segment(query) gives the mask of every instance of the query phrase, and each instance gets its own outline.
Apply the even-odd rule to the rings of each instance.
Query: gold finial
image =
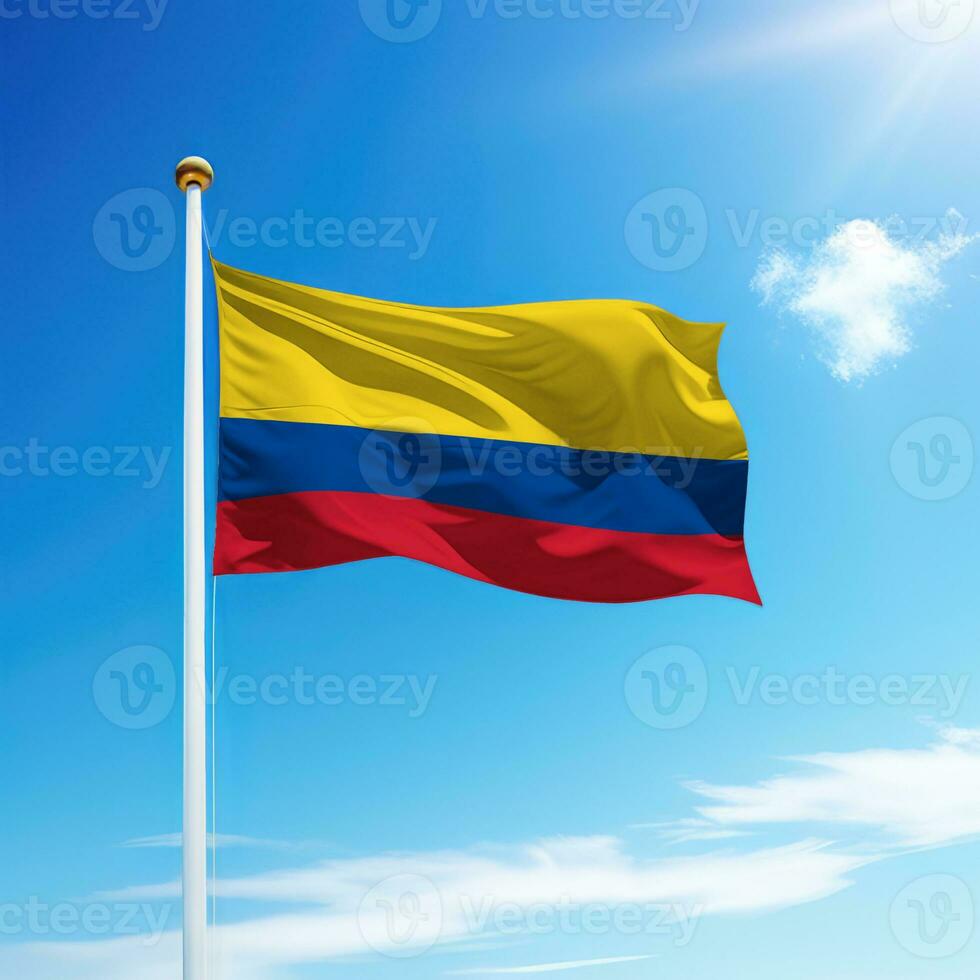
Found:
[[[180,190],[185,192],[191,184],[198,184],[202,191],[207,190],[212,184],[214,175],[212,167],[207,160],[198,156],[190,156],[181,160],[177,165],[175,175],[176,183]]]

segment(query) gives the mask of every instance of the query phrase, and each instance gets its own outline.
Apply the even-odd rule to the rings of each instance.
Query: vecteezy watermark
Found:
[[[964,34],[970,27],[975,13],[975,0],[889,0],[891,16],[897,26],[913,40],[925,43],[944,43],[954,40]]]
[[[232,248],[287,247],[336,249],[342,248],[400,250],[409,261],[418,261],[428,253],[438,222],[438,218],[409,216],[359,216],[346,220],[335,216],[315,217],[300,207],[287,216],[270,216],[260,219],[242,215],[232,215],[228,209],[221,209],[206,224],[208,239],[213,247],[225,240]],[[93,221],[93,237],[97,250],[109,264],[124,271],[149,271],[162,265],[173,253],[176,239],[176,220],[173,205],[160,191],[150,188],[136,188],[116,195],[102,206]]]
[[[647,268],[660,272],[680,271],[693,265],[703,254],[708,240],[708,221],[704,203],[698,195],[687,189],[675,187],[658,190],[644,197],[633,206],[626,218],[624,230],[626,244],[634,258]]]
[[[757,207],[741,212],[737,209],[727,208],[724,213],[728,232],[737,248],[760,246],[765,249],[790,247],[809,248],[840,230],[855,248],[873,248],[879,246],[883,231],[891,241],[907,241],[913,245],[920,245],[932,238],[942,236],[951,238],[968,235],[969,218],[952,208],[941,215],[907,215],[893,214],[879,221],[851,220],[830,207],[821,213],[789,217],[764,213]]]
[[[124,271],[148,271],[161,265],[173,252],[176,239],[176,221],[173,206],[165,195],[153,188],[135,188],[115,195],[106,202],[97,213],[93,222],[93,237],[97,250],[109,264]]]
[[[369,432],[362,442],[358,457],[359,470],[367,486],[378,493],[418,498],[425,496],[437,484],[442,468],[442,441],[423,420],[402,418],[401,423],[412,431],[377,430]]]
[[[677,947],[687,947],[693,940],[704,911],[703,904],[648,902],[582,902],[565,895],[546,901],[515,901],[487,893],[441,892],[430,878],[414,873],[402,873],[388,878],[368,890],[358,907],[357,919],[361,934],[370,947],[389,957],[406,958],[422,955],[441,939],[447,924],[451,924],[453,934],[480,937],[542,936],[546,935],[587,936],[622,935],[664,939]]]
[[[427,421],[401,418],[389,424],[400,426],[398,430],[372,430],[363,438],[358,453],[358,467],[365,484],[377,493],[416,498],[428,495],[444,475],[453,483],[457,477],[482,478],[489,476],[523,481],[559,477],[582,484],[592,482],[597,484],[613,475],[631,478],[646,478],[657,481],[659,486],[683,492],[691,486],[703,461],[699,456],[676,457],[650,446],[640,451],[630,446],[616,451],[578,449],[556,445],[504,444],[488,439],[460,437],[446,439],[436,435]]]
[[[480,20],[491,15],[503,20],[514,20],[525,17],[537,20],[561,19],[574,21],[581,20],[601,21],[615,19],[634,21],[643,20],[670,24],[675,32],[684,32],[692,25],[701,0],[465,0],[466,9],[473,19]]]
[[[23,17],[36,20],[72,20],[81,17],[94,20],[136,21],[144,32],[155,31],[162,19],[169,0],[0,0],[0,19],[17,19]]]
[[[31,437],[24,446],[0,446],[0,478],[35,477],[69,478],[82,475],[97,478],[142,479],[141,488],[154,490],[160,483],[172,453],[172,447],[128,446],[90,446],[80,450],[75,447],[64,445],[52,447],[43,444],[35,437]]]
[[[962,951],[970,940],[974,929],[975,912],[972,894],[965,882],[950,874],[936,874],[918,878],[904,887],[895,898],[890,908],[890,922],[892,933],[898,942],[906,951],[919,958],[936,959],[951,957]]]
[[[974,447],[971,435],[962,422],[950,417],[937,416],[921,420],[908,427],[898,436],[893,444],[890,457],[891,470],[899,486],[913,497],[927,501],[939,501],[955,497],[968,485],[974,469]]]
[[[760,208],[725,208],[717,234],[726,238],[737,248],[778,249],[792,247],[809,250],[835,234],[841,234],[857,249],[879,247],[884,233],[890,241],[907,241],[912,245],[920,245],[933,239],[958,238],[968,235],[969,218],[952,208],[939,215],[891,215],[879,221],[851,220],[831,207],[820,213],[790,216],[764,213]],[[690,189],[674,187],[657,190],[638,201],[626,216],[624,230],[627,247],[635,259],[647,268],[660,272],[680,271],[693,265],[702,257],[708,244],[710,223],[703,200]]]
[[[429,709],[438,681],[438,675],[388,674],[372,675],[360,674],[347,678],[337,674],[315,674],[302,667],[296,667],[289,673],[275,673],[259,677],[243,673],[232,674],[226,666],[216,672],[214,688],[208,693],[211,704],[224,700],[238,706],[252,706],[258,704],[273,706],[289,705],[335,707],[347,704],[356,707],[376,707],[405,709],[409,718],[419,719]]]
[[[454,11],[461,11],[477,22],[492,16],[504,22],[525,18],[541,21],[554,19],[600,21],[615,19],[667,23],[677,32],[687,31],[692,24],[701,0],[465,0],[454,7]],[[410,43],[428,36],[437,26],[443,11],[442,0],[359,0],[362,19],[371,31],[384,40],[396,43]]]
[[[849,674],[832,665],[819,672],[790,675],[763,671],[758,665],[741,670],[729,664],[724,671],[727,684],[716,689],[716,695],[728,694],[737,707],[757,704],[772,707],[791,705],[806,707],[823,705],[864,707],[878,704],[888,707],[908,706],[933,710],[938,717],[948,720],[958,713],[970,685],[971,674],[949,675],[932,673],[890,674],[879,677],[864,673]],[[680,646],[668,646],[649,651],[636,660],[626,675],[624,693],[629,709],[644,724],[660,730],[683,728],[697,720],[706,706],[709,692],[709,678],[704,660],[695,650]]]
[[[411,43],[425,37],[431,33],[439,22],[442,11],[442,0],[359,0],[359,7],[362,19],[367,27],[381,39],[395,43]]]
[[[214,245],[221,241],[226,232],[229,245],[236,248],[249,248],[259,244],[278,249],[291,244],[304,249],[317,248],[336,249],[347,245],[359,249],[373,248],[403,250],[410,261],[416,261],[426,256],[438,223],[438,218],[391,216],[379,217],[361,216],[346,220],[336,217],[317,217],[309,215],[301,207],[287,217],[273,216],[258,220],[245,216],[230,217],[227,209],[220,209],[208,227],[209,241]]]
[[[776,707],[791,704],[801,706],[829,705],[834,706],[867,706],[878,704],[890,707],[909,706],[936,709],[939,716],[948,720],[958,712],[971,680],[970,675],[916,674],[910,675],[890,674],[879,678],[868,674],[848,674],[831,665],[820,673],[802,673],[792,676],[775,673],[764,674],[759,666],[754,666],[740,675],[736,668],[729,666],[724,670],[736,705],[744,706],[755,703]]]
[[[647,652],[636,660],[627,673],[624,683],[624,692],[627,703],[634,716],[650,727],[662,730],[678,729],[691,724],[700,716],[706,706],[709,688],[707,671],[704,661],[695,650],[683,646],[665,646]]]
[[[227,703],[238,707],[295,705],[301,707],[376,707],[403,711],[412,720],[420,718],[430,709],[439,676],[393,673],[361,674],[345,677],[335,673],[314,673],[299,665],[289,671],[258,676],[246,673],[234,673],[226,666],[216,670],[213,681],[205,679],[208,704]],[[176,675],[172,661],[161,649],[149,646],[134,646],[115,653],[100,666],[93,680],[93,694],[97,707],[109,721],[126,729],[138,730],[151,728],[166,720],[173,710],[177,692]]]
[[[439,891],[431,880],[418,874],[399,874],[381,881],[367,892],[359,904],[357,915],[357,923],[362,936],[370,947],[388,957],[403,959],[424,955],[440,939],[443,927],[443,902]]]
[[[25,904],[0,904],[0,935],[10,936],[25,935],[45,937],[90,936],[140,936],[143,946],[149,947],[157,944],[162,936],[174,910],[172,905],[166,904],[157,907],[147,903],[45,903],[33,895]]]
[[[476,935],[492,931],[502,936],[559,934],[596,936],[615,934],[665,938],[678,947],[688,946],[692,940],[704,910],[702,904],[688,905],[681,903],[581,903],[564,896],[556,903],[541,902],[525,904],[512,901],[500,902],[486,895],[478,900],[464,894],[459,901],[469,933]]]
[[[176,700],[177,684],[174,666],[169,657],[159,648],[143,645],[125,648],[110,656],[98,669],[93,680],[93,696],[98,709],[112,723],[128,730],[144,730],[158,725],[169,717]]]

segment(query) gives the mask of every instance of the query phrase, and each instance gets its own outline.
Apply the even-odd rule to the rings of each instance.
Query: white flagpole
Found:
[[[201,194],[213,181],[212,167],[200,157],[188,157],[177,164],[176,182],[186,195],[186,243],[183,495],[184,558],[183,803],[182,852],[183,938],[183,980],[207,980],[207,813],[205,623],[206,600],[204,462],[203,277]]]

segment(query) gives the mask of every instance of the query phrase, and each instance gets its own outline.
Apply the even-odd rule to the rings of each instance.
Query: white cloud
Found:
[[[952,726],[948,726],[939,728],[939,733],[943,740],[950,744],[957,745],[963,745],[971,747],[975,749],[980,749],[980,730],[963,728]]]
[[[448,971],[446,975],[460,976],[471,975],[510,975],[531,974],[562,971],[574,969],[639,961],[654,958],[655,953],[645,955],[623,956],[583,960],[500,968],[479,968],[462,970]]]
[[[772,778],[751,786],[692,783],[690,788],[713,803],[697,808],[701,815],[718,827],[819,822],[876,829],[885,835],[882,843],[912,847],[948,844],[980,833],[980,730],[949,728],[940,730],[940,741],[926,749],[872,749],[849,753],[823,753],[795,758],[814,770]]]
[[[696,856],[644,859],[629,855],[618,837],[553,838],[511,847],[382,856],[322,862],[315,866],[221,881],[218,886],[219,897],[256,901],[316,905],[335,910],[355,911],[364,895],[377,883],[396,876],[415,876],[433,882],[439,891],[447,921],[461,924],[461,935],[469,933],[470,920],[484,903],[556,907],[567,901],[578,904],[657,903],[712,913],[768,910],[820,899],[848,885],[846,875],[866,862],[855,854],[836,854],[819,841],[807,840],[790,845],[743,852],[711,852]],[[103,893],[98,897],[107,901],[151,901],[173,898],[180,890],[176,882]]]
[[[630,830],[652,830],[662,839],[673,844],[734,839],[740,837],[749,836],[747,831],[722,828],[708,820],[697,818],[686,818],[674,821],[631,825]]]
[[[381,882],[402,876],[430,884],[438,897],[439,943],[448,949],[499,935],[497,914],[514,910],[572,910],[632,907],[663,916],[663,926],[677,942],[691,938],[702,915],[767,911],[822,899],[849,886],[851,873],[873,858],[837,851],[816,839],[744,852],[716,852],[665,859],[632,856],[618,837],[550,838],[523,845],[345,859],[218,882],[218,896],[271,905],[290,905],[295,911],[257,916],[215,929],[221,976],[238,980],[269,980],[288,967],[325,962],[359,954],[375,955],[378,947],[364,938],[385,934],[386,914],[382,907],[364,908],[363,901]],[[20,980],[29,961],[32,977],[54,980],[65,962],[71,962],[74,980],[159,980],[174,955],[175,938],[170,934],[150,951],[135,941],[36,944],[0,952],[0,977]],[[171,900],[180,892],[176,882],[154,886],[141,886],[100,894],[97,900],[109,904]],[[75,947],[85,947],[77,961],[71,958]],[[418,942],[433,938],[421,931]]]
[[[148,946],[140,937],[94,941],[72,941],[16,943],[8,941],[0,948],[0,976],[14,980],[63,980],[67,977],[77,980],[171,980],[180,975],[180,939],[177,933],[171,932],[155,945]],[[254,974],[241,980],[260,980]]]
[[[793,257],[780,250],[764,254],[751,285],[769,303],[801,320],[817,336],[819,356],[842,381],[860,380],[909,352],[913,338],[908,316],[914,309],[935,299],[943,291],[942,266],[977,238],[964,233],[965,219],[952,209],[944,216],[943,230],[935,241],[903,239],[890,231],[891,221],[854,220],[840,225],[827,239],[816,244],[807,257]]]
[[[230,980],[270,980],[292,967],[378,953],[378,945],[365,938],[385,934],[388,913],[398,902],[364,904],[382,882],[403,876],[426,885],[436,897],[440,930],[410,938],[407,945],[437,943],[433,950],[455,955],[527,933],[504,934],[494,913],[503,908],[546,910],[637,907],[661,909],[675,942],[693,935],[701,916],[767,912],[823,899],[848,887],[859,868],[915,847],[947,845],[980,833],[980,730],[940,728],[934,744],[922,749],[877,749],[807,755],[795,760],[810,768],[747,785],[690,784],[703,801],[694,817],[652,826],[669,844],[712,840],[766,827],[823,824],[862,832],[852,846],[816,838],[775,846],[746,847],[744,840],[727,842],[726,849],[671,856],[637,854],[616,836],[560,837],[513,845],[347,858],[219,881],[216,891],[225,899],[257,903],[257,913],[215,929],[221,977]],[[8,944],[0,950],[0,979],[60,980],[69,971],[74,980],[158,980],[175,974],[180,938],[172,932],[150,947],[142,937],[102,941]],[[103,903],[170,901],[180,893],[176,881],[160,885],[132,887],[96,896]],[[580,960],[518,968],[526,973],[570,968]]]

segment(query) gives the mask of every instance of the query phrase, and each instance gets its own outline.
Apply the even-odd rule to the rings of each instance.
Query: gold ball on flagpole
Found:
[[[181,191],[186,191],[191,184],[198,184],[203,192],[211,186],[214,176],[213,169],[208,161],[198,156],[188,156],[180,161],[177,166],[175,175],[176,183]]]

